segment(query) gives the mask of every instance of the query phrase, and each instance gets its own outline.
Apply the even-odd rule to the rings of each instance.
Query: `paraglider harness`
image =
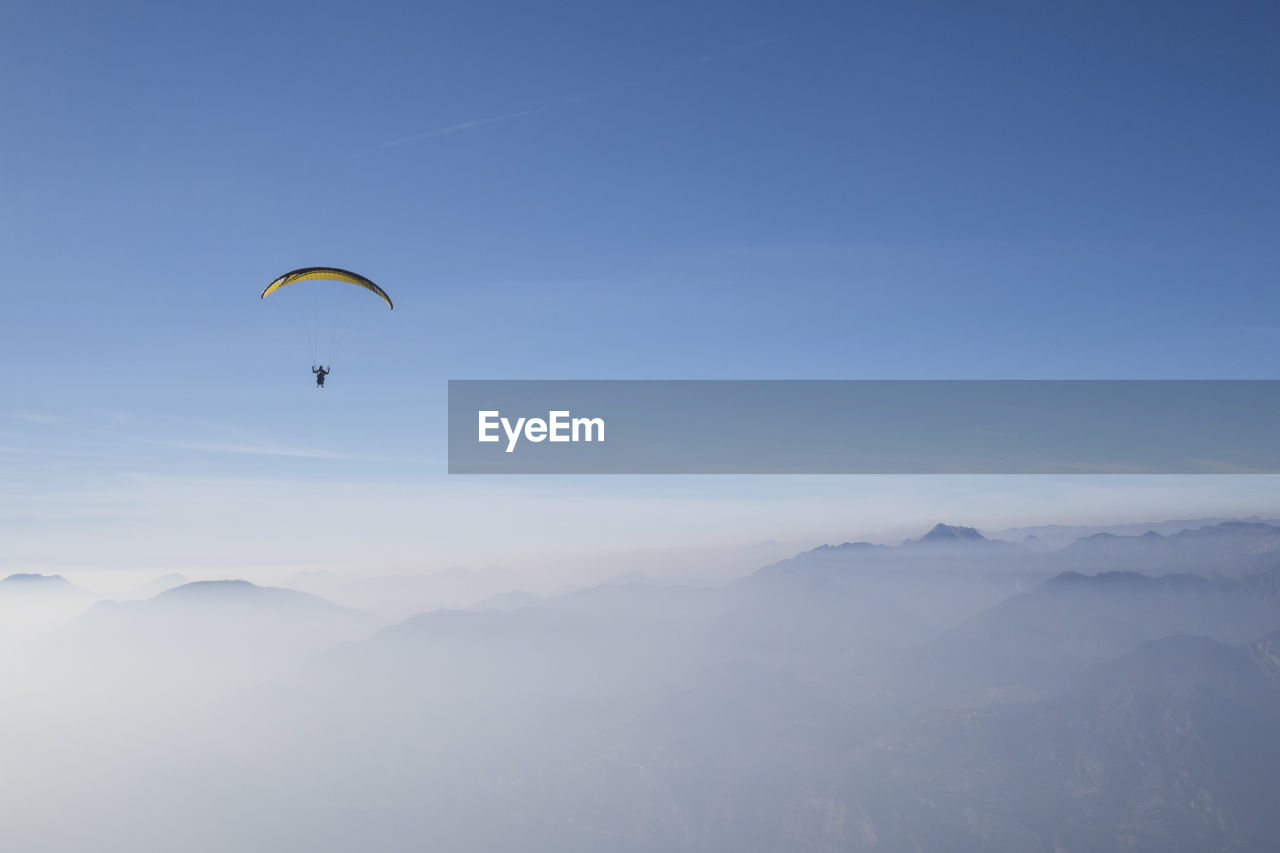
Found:
[[[313,365],[312,371],[316,378],[316,384],[318,388],[324,388],[325,377],[332,371],[329,369],[325,369],[322,365],[318,367]]]

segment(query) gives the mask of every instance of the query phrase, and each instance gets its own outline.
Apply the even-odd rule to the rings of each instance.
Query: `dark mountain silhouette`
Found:
[[[255,606],[282,605],[289,607],[310,607],[335,611],[344,609],[318,596],[286,588],[259,586],[244,580],[229,579],[191,582],[166,590],[154,596],[152,600],[169,604],[210,604]]]
[[[1258,522],[1227,522],[1207,527],[1181,531],[1166,537],[1152,531],[1131,537],[1100,533],[1057,550],[984,538],[975,528],[938,524],[925,535],[894,547],[855,542],[819,547],[762,569],[738,583],[745,584],[776,583],[784,576],[796,583],[828,582],[841,589],[856,590],[883,601],[936,629],[951,628],[1011,595],[1032,590],[1039,582],[1065,572],[1088,575],[1134,572],[1147,575],[1186,574],[1234,579],[1265,575],[1280,566],[1280,528]]]
[[[1014,528],[988,533],[994,538],[1020,542],[1026,535],[1034,535],[1048,547],[1057,548],[1064,547],[1079,539],[1090,537],[1100,532],[1125,537],[1139,536],[1148,532],[1154,532],[1164,536],[1170,536],[1185,530],[1194,530],[1234,522],[1260,523],[1280,527],[1280,519],[1252,516],[1245,518],[1213,518],[1185,519],[1103,525],[1045,525]]]
[[[908,542],[919,543],[928,543],[969,541],[973,542],[988,541],[977,529],[971,527],[955,526],[939,523],[918,540],[908,540]]]
[[[1048,557],[1050,565],[1061,570],[1073,570],[1091,574],[1110,571],[1134,571],[1150,574],[1193,573],[1206,576],[1221,575],[1236,578],[1280,567],[1280,528],[1264,523],[1226,522],[1218,525],[1183,531],[1167,536],[1151,531],[1135,536],[1119,536],[1108,533],[1100,533],[1077,541]]]
[[[0,584],[6,588],[33,587],[61,587],[70,585],[61,575],[46,575],[35,573],[14,573],[0,580]]]
[[[1018,544],[987,539],[973,528],[938,524],[919,539],[909,539],[897,547],[858,542],[816,548],[762,569],[736,583],[735,587],[757,586],[775,588],[782,584],[838,590],[851,596],[882,602],[921,627],[916,639],[925,639],[933,632],[957,624],[1010,595],[1031,588],[1052,574],[1041,553]]]
[[[948,850],[1147,850],[1151,851],[1270,850],[1280,833],[1280,811],[1274,808],[1274,793],[1280,783],[1280,687],[1275,656],[1280,634],[1273,634],[1256,643],[1232,647],[1204,637],[1178,636],[1152,641],[1115,660],[1084,672],[1062,693],[1030,705],[992,707],[983,711],[939,712],[902,731],[871,758],[871,766],[893,789],[877,794],[872,826],[888,849],[908,849],[908,840],[947,839]]]
[[[1045,689],[1058,685],[1080,669],[1118,656],[1145,642],[1177,634],[1190,634],[1237,644],[1280,629],[1280,569],[1242,579],[1212,578],[1183,574],[1151,577],[1134,572],[1109,572],[1091,576],[1070,572],[1056,576],[1026,594],[1014,596],[935,640],[916,654],[923,665],[937,673],[927,682],[937,690]]]
[[[95,598],[92,593],[73,585],[60,575],[47,575],[35,573],[14,573],[0,580],[0,597],[33,596],[40,596],[48,598]]]

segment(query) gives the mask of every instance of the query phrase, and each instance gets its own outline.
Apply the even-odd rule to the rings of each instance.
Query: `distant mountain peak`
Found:
[[[1256,522],[1234,520],[1223,522],[1213,525],[1181,531],[1179,535],[1200,536],[1229,535],[1245,533],[1280,533],[1280,529],[1273,525],[1262,522]]]
[[[976,529],[972,527],[947,525],[943,523],[938,523],[920,539],[916,541],[925,542],[983,541],[987,541],[985,537]]]
[[[47,587],[60,586],[70,586],[69,582],[60,575],[46,575],[35,573],[14,573],[3,579],[0,583],[27,586],[41,585]]]
[[[217,580],[195,581],[184,584],[182,588],[193,590],[204,589],[221,589],[244,588],[255,587],[256,585],[246,580],[240,579],[221,579]]]
[[[1156,578],[1137,572],[1129,571],[1109,571],[1091,575],[1069,570],[1058,574],[1043,583],[1042,588],[1048,590],[1068,586],[1082,586],[1097,587],[1105,585],[1132,584],[1144,585],[1142,584],[1158,585],[1160,581]]]
[[[7,600],[22,600],[71,603],[83,601],[96,596],[74,585],[62,576],[55,574],[49,575],[28,572],[12,574],[0,580],[0,598]]]
[[[205,605],[238,607],[243,606],[253,607],[265,605],[309,608],[320,607],[341,610],[350,609],[316,595],[285,587],[261,586],[242,579],[222,579],[187,583],[167,590],[144,600],[148,603],[162,607],[173,606]]]
[[[153,599],[174,600],[195,600],[214,596],[223,597],[239,597],[253,594],[271,589],[262,587],[242,579],[222,579],[190,582],[168,589],[156,595]]]
[[[811,549],[809,553],[816,553],[851,550],[874,549],[882,548],[882,546],[863,541],[845,542],[838,545],[824,544]]]

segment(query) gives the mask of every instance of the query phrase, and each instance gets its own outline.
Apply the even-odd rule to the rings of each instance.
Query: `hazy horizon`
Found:
[[[149,584],[177,574],[186,582],[229,580],[245,580],[258,585],[291,588],[325,595],[324,590],[365,580],[438,577],[454,574],[501,577],[506,589],[553,596],[631,576],[646,582],[716,586],[739,579],[769,565],[815,549],[861,542],[894,547],[920,538],[936,526],[973,528],[988,539],[1016,542],[1041,527],[1054,531],[1054,537],[1040,545],[1053,551],[1100,531],[1119,531],[1121,536],[1134,536],[1149,530],[1192,530],[1220,522],[1280,523],[1280,513],[1255,512],[1232,516],[1188,515],[1162,518],[1146,517],[1139,513],[1105,519],[1093,514],[1090,522],[1041,519],[1010,525],[969,523],[968,519],[924,519],[889,529],[803,541],[768,538],[749,543],[657,547],[563,555],[543,554],[507,564],[491,563],[428,565],[416,562],[376,566],[338,562],[257,567],[236,566],[178,565],[165,569],[116,570],[90,567],[62,569],[33,567],[9,569],[4,573],[61,576],[76,586],[108,598],[133,593]]]

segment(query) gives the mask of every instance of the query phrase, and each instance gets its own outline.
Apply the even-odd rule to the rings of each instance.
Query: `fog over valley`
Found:
[[[501,569],[356,579],[322,573],[298,574],[298,589],[168,575],[108,601],[57,576],[19,573],[0,581],[4,633],[0,809],[7,850],[631,850],[1265,850],[1280,828],[1270,797],[1280,780],[1280,524],[1212,519],[1112,531],[1087,529],[1063,545],[1063,527],[995,536],[942,523],[898,545],[834,542],[773,563],[728,583],[678,583],[629,572],[599,586],[534,594]]]

